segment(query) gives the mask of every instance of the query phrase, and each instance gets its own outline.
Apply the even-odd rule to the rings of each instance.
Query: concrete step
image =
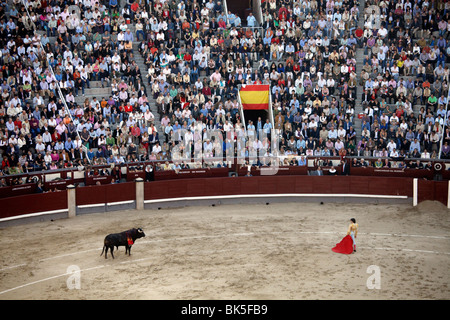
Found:
[[[158,110],[155,104],[155,100],[151,94],[151,90],[147,83],[146,78],[143,82],[145,88],[147,89],[148,95],[149,106],[151,111],[155,117],[154,123],[157,130],[161,140],[164,136],[164,132],[161,126],[161,116],[158,112]],[[137,41],[133,41],[133,49],[136,53],[134,59],[136,63],[141,71],[143,75],[147,73],[147,67],[145,64],[145,60],[143,56],[139,53],[138,49],[141,43]]]
[[[100,87],[93,88],[91,87],[90,89],[88,88],[85,89],[85,94],[88,95],[108,95],[108,96],[112,94],[112,88],[110,87],[106,87],[102,88],[100,83]]]
[[[362,86],[357,86],[357,97],[355,105],[355,115],[353,119],[353,122],[356,133],[357,139],[358,141],[361,137],[361,131],[362,120],[357,117],[359,113],[363,112],[362,107],[360,95],[362,92]],[[363,48],[357,48],[355,55],[356,61],[356,72],[357,76],[356,81],[358,84],[360,81],[360,75],[363,65],[364,57],[365,57]],[[364,25],[364,19],[363,15],[364,9],[364,3],[360,3],[359,10],[360,14],[360,18],[358,22],[359,27]]]
[[[99,88],[103,88],[102,87],[101,81],[90,81],[90,85],[91,89]],[[108,82],[106,81],[104,81],[104,88],[110,88],[110,86],[108,86]]]
[[[85,99],[89,99],[90,102],[94,96],[82,96],[81,94],[77,96],[75,96],[75,103],[77,103],[79,105],[84,105],[84,102],[87,100]],[[96,96],[97,100],[101,100],[102,99],[97,97]]]
[[[110,97],[111,93],[105,93],[101,94],[97,93],[95,91],[87,92],[86,90],[84,96],[81,91],[80,89],[77,96],[74,93],[75,98],[75,102],[78,104],[84,104],[84,101],[87,99],[91,100],[95,97],[99,101],[101,101],[103,97],[104,98],[107,100]]]
[[[83,104],[86,99],[92,100],[94,97],[97,98],[98,102],[102,100],[102,98],[109,99],[110,94],[103,94],[87,93],[83,96],[81,92],[82,91],[78,91],[78,96],[73,95],[75,96],[75,102],[78,104]]]

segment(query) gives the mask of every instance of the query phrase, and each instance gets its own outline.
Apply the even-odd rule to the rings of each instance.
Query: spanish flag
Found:
[[[269,95],[270,89],[269,85],[242,85],[242,86],[239,92],[240,97],[243,110],[265,110],[269,109]]]

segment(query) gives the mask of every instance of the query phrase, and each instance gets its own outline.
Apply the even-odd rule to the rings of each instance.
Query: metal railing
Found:
[[[228,29],[228,15],[227,0],[223,0],[224,9],[225,15],[225,22]]]

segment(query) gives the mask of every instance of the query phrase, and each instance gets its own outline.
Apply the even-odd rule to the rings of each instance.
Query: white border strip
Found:
[[[92,204],[82,205],[77,205],[77,208],[82,209],[84,208],[97,207],[105,206],[105,203],[100,203],[96,204]]]
[[[301,193],[303,194],[295,193],[289,193],[285,194],[252,194],[234,195],[212,196],[199,196],[187,197],[169,198],[163,199],[145,200],[144,203],[146,204],[166,202],[176,201],[193,200],[213,200],[224,199],[247,198],[265,198],[270,197],[274,198],[279,197],[343,197],[366,198],[374,198],[397,199],[407,199],[409,196],[395,195],[378,195],[356,194],[315,194]]]
[[[106,203],[107,206],[120,205],[126,204],[130,204],[134,203],[134,200],[130,200],[128,201],[124,201],[114,202]]]
[[[134,203],[134,200],[130,200],[126,201],[122,201],[105,203],[101,203],[82,205],[77,205],[77,208],[81,209],[86,208],[97,207],[108,206],[121,205],[126,204],[130,204]]]
[[[44,215],[55,214],[59,213],[68,212],[68,209],[61,209],[57,210],[47,211],[41,212],[26,214],[24,214],[10,217],[2,218],[1,217],[0,222],[10,221],[12,220],[25,218],[41,216]]]
[[[130,200],[126,201],[113,202],[105,203],[101,203],[82,205],[77,205],[77,208],[81,209],[86,208],[95,207],[108,206],[121,205],[126,204],[130,204],[134,203],[134,200]]]

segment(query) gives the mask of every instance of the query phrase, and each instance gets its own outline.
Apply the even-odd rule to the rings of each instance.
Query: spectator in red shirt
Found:
[[[220,28],[222,29],[226,29],[226,22],[221,18],[220,17],[218,24],[219,30]]]
[[[19,130],[22,129],[22,122],[18,119],[20,118],[16,118],[14,122],[15,128],[16,126]]]
[[[133,110],[133,106],[129,103],[128,102],[125,106],[124,111],[128,113],[131,113]]]
[[[355,31],[355,37],[357,40],[359,47],[362,47],[363,43],[363,39],[364,31],[361,27],[357,27]]]
[[[281,21],[284,17],[285,20],[287,20],[288,11],[284,4],[283,3],[278,12],[279,21],[280,19]]]
[[[186,52],[183,58],[185,62],[189,63],[192,68],[192,55],[188,52]]]

